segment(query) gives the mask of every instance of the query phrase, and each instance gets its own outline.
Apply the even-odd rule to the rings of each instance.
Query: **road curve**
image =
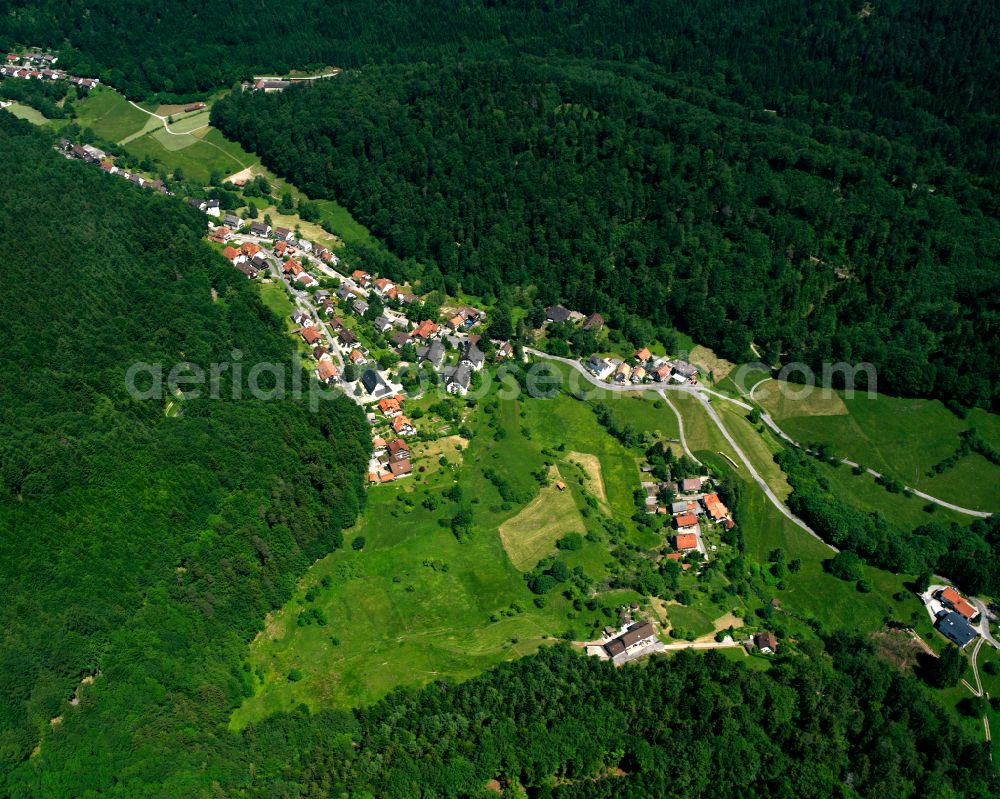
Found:
[[[705,394],[722,399],[748,411],[754,407],[747,403],[700,385],[694,386],[687,383],[679,384],[659,384],[619,385],[604,383],[596,378],[577,361],[573,359],[552,355],[536,349],[525,347],[526,352],[544,359],[556,361],[570,366],[579,372],[592,384],[604,390],[619,392],[652,391],[660,393],[667,391],[678,391],[694,395]],[[905,484],[904,489],[914,495],[953,511],[978,518],[990,518],[992,513],[966,508],[928,494]],[[761,421],[781,438],[793,446],[802,448],[801,444],[784,432],[767,412],[761,412]],[[859,465],[853,461],[845,458],[839,462],[852,467]],[[882,476],[879,472],[869,469],[865,470],[876,479]],[[765,381],[754,385],[754,389]]]
[[[676,407],[666,395],[665,391],[658,392],[674,413],[677,419],[679,432],[679,439],[684,453],[692,460],[696,463],[701,463],[693,454],[687,445],[684,430],[683,419],[679,411]]]

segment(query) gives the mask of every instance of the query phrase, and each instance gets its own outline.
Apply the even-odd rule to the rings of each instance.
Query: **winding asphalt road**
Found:
[[[710,407],[705,397],[700,395],[709,395],[722,399],[748,411],[754,407],[747,403],[708,388],[699,384],[660,384],[620,385],[604,383],[596,378],[576,360],[553,355],[531,348],[525,348],[525,351],[544,359],[556,361],[570,366],[583,375],[590,383],[604,390],[627,392],[640,391],[654,391],[662,394],[667,390],[684,392],[693,395],[701,400],[706,407]],[[988,518],[993,514],[963,507],[927,494],[910,486],[903,487],[912,494],[928,501],[957,512],[978,518]],[[761,421],[783,440],[796,447],[803,448],[801,444],[784,432],[767,412],[761,412]],[[713,420],[730,442],[731,440],[717,414]],[[843,458],[840,463],[853,467],[858,466],[853,460]],[[876,478],[883,477],[880,473],[867,467],[865,471]],[[796,520],[797,524],[812,532],[801,520]],[[733,446],[745,462],[745,457],[739,449]],[[751,397],[760,383],[749,392]],[[751,474],[757,476],[751,468]]]

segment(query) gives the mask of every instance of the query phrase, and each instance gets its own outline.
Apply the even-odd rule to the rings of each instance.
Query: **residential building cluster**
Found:
[[[163,194],[171,194],[162,180],[150,178],[117,166],[112,157],[104,151],[89,144],[79,145],[60,137],[57,147],[67,158],[80,160],[97,167],[107,174],[113,175],[126,180],[142,188],[151,189]]]
[[[82,78],[78,76],[68,74],[63,70],[53,68],[59,57],[50,53],[30,52],[21,54],[11,53],[6,54],[5,61],[0,68],[0,76],[18,79],[31,80],[66,80],[73,85],[89,90],[97,86],[101,82],[96,78]]]

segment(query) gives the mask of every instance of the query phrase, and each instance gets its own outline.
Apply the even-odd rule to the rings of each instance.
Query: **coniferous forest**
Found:
[[[619,669],[558,644],[459,684],[441,679],[355,709],[281,711],[234,733],[231,714],[254,689],[247,647],[316,559],[337,548],[363,508],[371,432],[358,406],[346,399],[242,401],[248,374],[222,370],[216,399],[174,393],[139,401],[124,389],[131,364],[277,363],[296,373],[285,324],[263,305],[254,286],[206,245],[204,213],[57,154],[49,133],[0,112],[0,246],[4,252],[0,329],[0,798],[275,797],[652,797],[997,797],[1000,785],[980,730],[960,725],[918,680],[879,657],[871,640],[827,633],[776,654],[762,672],[716,653],[678,652]],[[136,99],[187,101],[261,73],[338,65],[338,78],[269,95],[235,90],[214,106],[211,121],[313,197],[335,197],[388,246],[370,254],[386,275],[482,297],[599,311],[639,346],[682,330],[732,359],[752,358],[751,343],[771,363],[869,360],[878,366],[880,391],[940,398],[954,407],[1000,408],[1000,223],[998,217],[1000,5],[946,0],[585,1],[495,0],[301,0],[234,5],[168,0],[12,0],[0,17],[0,49],[31,44],[60,50],[60,67],[100,78]],[[811,462],[786,455],[793,506],[829,540],[879,566],[960,574],[974,590],[997,591],[998,571],[984,560],[998,537],[992,519],[968,529],[927,524],[911,534],[831,501]],[[940,662],[965,663],[950,647]]]

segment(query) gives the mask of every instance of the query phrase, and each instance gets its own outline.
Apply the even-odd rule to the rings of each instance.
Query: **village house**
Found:
[[[361,376],[361,383],[364,388],[373,398],[378,399],[393,393],[391,388],[382,376],[375,370],[370,368],[364,370]]]
[[[593,313],[585,319],[582,326],[584,330],[592,330],[596,331],[604,327],[605,322],[603,317],[598,313]]]
[[[630,379],[633,384],[641,384],[645,379],[647,374],[645,368],[641,366],[636,366],[632,371]]]
[[[463,348],[459,363],[476,371],[482,370],[486,358],[475,341],[470,338]]]
[[[703,483],[703,477],[695,477],[693,478],[686,478],[680,481],[680,489],[682,493],[693,493],[701,490]]]
[[[443,344],[436,339],[426,346],[418,347],[416,350],[418,362],[428,361],[435,369],[439,369],[444,360],[446,352]]]
[[[341,346],[348,348],[355,347],[359,344],[358,339],[350,329],[343,327],[338,334],[338,340]]]
[[[204,212],[208,215],[217,218],[219,218],[221,214],[220,204],[217,199],[210,199],[206,201]]]
[[[509,341],[505,341],[499,343],[496,349],[495,360],[498,362],[513,357],[514,353],[514,347]]]
[[[360,347],[357,347],[350,350],[348,357],[348,360],[355,365],[359,365],[368,361],[367,357]]]
[[[395,438],[388,441],[387,448],[391,460],[398,460],[411,458],[411,454],[407,443],[403,440],[399,438]]]
[[[669,363],[672,367],[672,378],[677,382],[684,382],[693,378],[698,374],[698,368],[683,360],[675,360]]]
[[[226,213],[223,217],[223,224],[227,227],[233,230],[239,230],[242,226],[242,221],[236,216],[234,214]]]
[[[250,279],[256,279],[260,274],[261,270],[251,263],[241,263],[236,265],[236,269],[243,273],[247,277]]]
[[[316,371],[317,378],[323,383],[329,385],[337,382],[337,372],[331,360],[327,359],[321,359],[318,363]]]
[[[223,257],[230,261],[234,266],[245,262],[247,259],[246,255],[240,250],[234,247],[230,246],[223,249]]]
[[[412,474],[412,468],[410,460],[405,458],[389,462],[388,467],[393,479],[398,479]]]
[[[464,396],[468,391],[471,380],[471,373],[468,367],[460,364],[456,366],[445,367],[440,373],[444,381],[447,391],[452,394]]]
[[[288,243],[282,240],[278,240],[274,245],[273,250],[276,256],[280,257],[284,257],[289,250]]]
[[[302,270],[295,278],[296,282],[300,283],[306,289],[319,285],[318,281],[310,274]]]
[[[392,418],[398,415],[402,412],[401,403],[401,395],[394,395],[396,396],[383,398],[378,404],[379,409],[385,417]]]
[[[368,309],[369,305],[366,301],[359,298],[355,300],[352,304],[352,308],[358,316],[364,316]]]
[[[255,236],[260,237],[267,237],[271,235],[271,230],[270,226],[264,223],[256,222],[252,222],[250,225],[250,233]]]
[[[698,528],[698,521],[697,516],[686,511],[674,518],[674,522],[678,531],[693,531],[697,532]]]
[[[664,364],[655,368],[649,373],[653,380],[657,382],[664,382],[669,380],[671,376],[672,370],[670,366],[666,364]]]
[[[297,243],[299,248],[303,251],[307,253],[312,253],[314,248],[312,243],[308,240],[304,239],[299,239]]]
[[[381,333],[385,333],[393,328],[393,324],[388,317],[383,314],[377,317],[373,322],[373,327]]]
[[[357,283],[365,287],[371,286],[372,281],[372,276],[368,273],[360,269],[356,269],[351,274],[351,278]]]
[[[330,357],[328,349],[322,345],[318,345],[313,349],[312,354],[313,358],[318,361]]]
[[[937,613],[935,625],[940,632],[960,648],[964,648],[969,643],[977,637],[978,633],[965,617],[957,611],[942,609]]]
[[[681,552],[685,552],[699,549],[698,535],[694,533],[677,533],[674,537],[673,542],[675,549]]]
[[[595,377],[602,380],[607,378],[615,369],[615,365],[610,360],[602,358],[593,354],[584,365]]]
[[[722,503],[717,494],[715,492],[706,494],[702,497],[702,501],[708,514],[714,521],[719,522],[726,518],[729,514],[728,508]]]
[[[613,381],[617,384],[623,384],[629,381],[632,370],[631,366],[626,362],[622,362],[618,366],[613,375]]]
[[[251,242],[242,243],[241,251],[249,258],[253,258],[262,253],[260,246]]]
[[[570,310],[561,305],[556,305],[546,308],[546,318],[548,322],[562,323],[567,321],[570,315]]]
[[[439,335],[440,329],[439,325],[430,320],[422,320],[412,333],[412,337],[419,340],[427,341]]]
[[[278,79],[261,79],[256,81],[253,85],[255,91],[262,91],[265,93],[281,92],[290,85],[290,81]]]
[[[321,339],[321,335],[315,326],[310,325],[302,328],[299,333],[308,345],[316,345]]]
[[[309,326],[315,324],[310,314],[306,311],[301,309],[296,309],[291,316],[292,320],[297,324],[301,326]]]
[[[386,278],[379,278],[374,281],[373,286],[376,293],[380,296],[385,296],[388,291],[395,288],[395,284],[390,280]]]
[[[776,652],[777,648],[777,641],[775,636],[772,632],[766,631],[760,631],[754,637],[754,643],[758,650],[763,654],[772,654]]]
[[[397,350],[400,350],[409,342],[410,336],[408,332],[404,331],[395,331],[389,338]]]
[[[400,413],[392,418],[391,425],[394,432],[400,436],[408,436],[415,435],[417,431],[415,427],[405,414]]]
[[[633,357],[638,364],[644,364],[652,358],[652,354],[648,348],[642,347],[635,352]]]
[[[958,613],[966,619],[971,620],[978,614],[978,610],[955,590],[954,588],[949,586],[937,592],[936,596],[944,606]]]
[[[294,232],[284,227],[276,227],[266,235],[270,235],[275,241],[284,241],[289,244],[294,238]]]

